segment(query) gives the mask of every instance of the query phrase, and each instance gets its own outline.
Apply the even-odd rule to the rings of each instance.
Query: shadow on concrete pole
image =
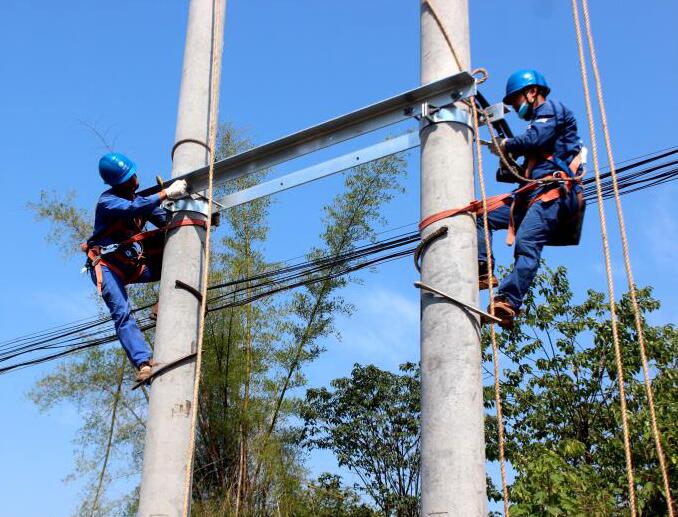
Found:
[[[191,363],[169,371],[156,379],[151,389],[147,421],[140,500],[138,515],[142,517],[173,517],[181,515],[183,509],[188,452],[191,429],[191,418],[195,365]],[[196,226],[184,226],[172,231],[168,237],[165,248],[160,286],[159,311],[155,338],[154,359],[161,363],[171,362],[196,350],[200,304],[194,296],[186,291],[175,288],[175,280],[181,280],[199,290],[204,259],[205,230]],[[223,34],[217,27],[223,27],[225,7],[221,10],[219,20],[214,20],[214,0],[190,0],[175,141],[194,139],[207,144],[209,124],[212,50],[214,33]],[[190,141],[178,145],[174,154],[172,178],[207,165],[209,156],[205,147]],[[174,220],[186,218],[206,218],[195,212],[182,211],[175,214]],[[216,45],[222,46],[223,41],[215,41]]]
[[[422,381],[421,456],[422,517],[486,517],[485,452],[479,323],[477,317],[439,298],[421,291],[421,377]],[[448,122],[428,125],[421,131],[421,219],[449,208],[464,206],[474,198],[473,145],[471,128],[462,124]],[[471,305],[479,305],[476,232],[474,218],[470,215],[462,215],[432,224],[424,230],[424,236],[445,225],[449,228],[447,237],[434,241],[422,258],[421,281],[448,293]],[[442,32],[425,1],[421,3],[421,83],[425,84],[459,71]],[[435,7],[462,63],[470,63],[468,12],[467,0],[438,0]]]

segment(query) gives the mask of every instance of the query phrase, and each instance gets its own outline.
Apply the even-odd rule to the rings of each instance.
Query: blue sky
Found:
[[[43,240],[47,225],[35,222],[25,204],[37,198],[39,190],[78,191],[78,205],[91,207],[102,187],[95,167],[103,148],[80,121],[94,124],[140,164],[142,184],[149,184],[157,173],[169,175],[187,8],[187,1],[166,1],[68,2],[4,0],[0,3],[0,77],[1,147],[0,177],[4,188],[6,236],[0,260],[4,273],[0,278],[0,340],[95,314],[91,284],[78,274],[81,257],[66,260]],[[259,144],[417,86],[419,79],[418,2],[401,0],[324,1],[298,0],[231,0],[228,7],[220,118],[244,130]],[[672,124],[676,109],[678,36],[675,31],[678,3],[665,1],[645,2],[640,10],[631,0],[597,0],[591,5],[615,153],[619,161],[677,144]],[[54,366],[49,364],[0,377],[0,394],[5,414],[0,445],[3,515],[68,516],[76,504],[79,485],[61,483],[72,467],[73,434],[78,425],[76,409],[67,406],[43,416],[24,396],[35,380]],[[486,67],[491,75],[482,92],[495,102],[500,96],[506,76],[516,68],[537,67],[546,75],[556,96],[576,112],[586,140],[585,116],[569,2],[552,0],[471,1],[472,65]],[[311,383],[318,386],[349,372],[353,362],[372,363],[391,369],[418,356],[418,293],[411,286],[415,276],[410,260],[389,264],[344,293],[359,309],[352,318],[339,320],[343,340],[327,340],[328,352],[307,370]],[[654,285],[664,308],[653,317],[655,322],[675,321],[677,281],[670,268],[678,258],[678,227],[673,212],[678,188],[672,184],[623,198],[637,283]],[[318,238],[322,208],[341,187],[339,176],[278,195],[271,214],[271,236],[266,251],[271,260],[301,256]],[[550,263],[570,266],[573,286],[582,297],[586,288],[606,289],[596,208],[590,207],[580,248],[548,249],[545,256]],[[413,223],[418,219],[418,151],[412,151],[406,192],[386,209],[387,229]],[[620,294],[625,283],[615,224],[611,224],[615,276]],[[330,455],[316,455],[311,460],[312,470],[335,469]],[[511,255],[497,238],[497,259],[506,263]],[[515,131],[522,127],[514,116],[510,120]],[[612,206],[608,204],[608,220],[614,222]],[[492,193],[505,187],[491,184]]]

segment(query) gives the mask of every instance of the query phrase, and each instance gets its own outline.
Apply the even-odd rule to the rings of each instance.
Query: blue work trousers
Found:
[[[551,239],[559,229],[559,215],[566,211],[565,202],[562,197],[545,203],[538,202],[526,209],[515,208],[514,213],[514,222],[517,227],[515,239],[514,264],[512,270],[501,282],[497,291],[497,295],[505,299],[515,307],[519,309],[538,270],[542,249]],[[507,229],[509,225],[510,206],[504,206],[496,210],[488,213],[488,222],[491,247],[493,231]],[[480,215],[477,219],[478,251],[478,260],[487,262],[487,253],[484,234],[483,219]]]
[[[102,297],[109,310],[115,325],[117,337],[134,366],[138,368],[143,362],[149,361],[152,355],[150,348],[137,324],[136,320],[132,314],[127,292],[124,284],[118,276],[102,264]],[[143,273],[135,283],[145,283],[158,280],[157,276],[152,269],[146,268]],[[92,281],[96,285],[95,269],[91,268],[90,273]]]

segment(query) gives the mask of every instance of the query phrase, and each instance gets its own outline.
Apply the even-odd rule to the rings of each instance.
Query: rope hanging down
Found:
[[[471,97],[469,101],[473,115],[475,146],[479,182],[481,193],[481,204],[478,205],[477,201],[470,203],[465,209],[458,210],[453,214],[446,214],[447,217],[465,212],[482,210],[486,245],[488,249],[488,258],[490,304],[490,314],[494,317],[492,278],[492,271],[488,219],[488,200],[485,189],[479,134],[479,123],[475,97]],[[495,403],[498,432],[498,445],[503,501],[504,513],[505,517],[509,517],[509,500],[505,461],[505,441],[503,417],[501,399],[501,388],[499,372],[499,354],[494,324],[490,324],[491,341],[493,356]],[[464,69],[463,65],[449,35],[435,6],[434,0],[425,0],[444,37],[460,72]],[[439,214],[434,214],[420,223],[420,231],[427,226],[442,218]],[[480,84],[488,78],[488,72],[481,68],[472,72],[472,75],[483,74],[478,80]],[[502,196],[494,196],[491,201],[499,206],[505,202]],[[491,124],[486,113],[483,113],[491,132]]]
[[[498,432],[498,446],[504,510],[504,516],[509,517],[509,499],[506,476],[505,461],[505,433],[501,397],[499,358],[499,349],[497,344],[495,327],[494,323],[489,323],[493,360],[495,401]],[[479,186],[481,192],[483,225],[487,258],[488,282],[488,288],[490,304],[489,309],[490,314],[494,316],[493,258],[491,250],[488,215],[488,201],[485,186],[481,147],[479,135],[478,110],[474,99],[472,99],[471,108],[472,108],[475,137],[475,149]],[[488,120],[486,113],[484,118]],[[488,123],[488,127],[492,124]]]
[[[610,317],[617,372],[617,379],[620,395],[620,401],[627,480],[629,493],[629,504],[632,517],[637,517],[637,508],[631,449],[629,432],[628,415],[622,357],[616,313],[614,284],[612,272],[606,219],[602,196],[602,192],[593,113],[588,85],[588,80],[578,8],[576,0],[572,0],[573,13],[578,47],[580,68],[587,113],[598,203],[598,208],[606,272],[610,311]]]
[[[668,470],[662,444],[662,438],[657,422],[654,399],[648,365],[641,313],[637,298],[637,294],[632,269],[628,241],[620,195],[605,106],[602,89],[602,83],[598,66],[589,13],[588,0],[581,0],[591,66],[593,72],[601,123],[610,171],[621,240],[625,267],[634,316],[634,320],[637,334],[645,388],[648,401],[651,428],[663,481],[668,512],[670,517],[675,517],[675,510],[671,492]],[[579,48],[580,58],[583,64],[583,49],[581,29],[577,4],[574,0],[572,4]],[[587,110],[591,111],[591,106],[588,89],[585,87],[587,98]],[[586,81],[586,74],[582,73],[582,79]]]
[[[199,391],[201,380],[201,371],[202,353],[207,302],[207,297],[211,249],[211,217],[208,215],[207,220],[204,257],[201,284],[201,297],[196,354],[195,373],[191,411],[191,425],[184,484],[184,496],[183,517],[189,517],[192,492],[192,480],[195,451]],[[214,5],[212,25],[211,72],[208,142],[207,148],[211,150],[216,148],[219,86],[221,70],[223,33],[222,12],[226,0],[214,0]],[[208,214],[212,213],[214,188],[213,182],[215,158],[214,153],[209,152],[208,191],[207,197],[208,207]]]

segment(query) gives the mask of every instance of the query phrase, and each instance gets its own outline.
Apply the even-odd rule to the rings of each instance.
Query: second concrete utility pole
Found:
[[[486,512],[484,416],[481,365],[480,330],[477,317],[439,298],[421,291],[421,378],[422,382],[421,457],[421,517],[486,517]],[[421,133],[421,218],[455,207],[465,206],[474,198],[473,131],[468,125],[456,122],[440,122],[423,127]],[[425,229],[422,238],[444,225],[449,227],[448,236],[433,242],[422,259],[421,281],[476,307],[479,305],[476,230],[474,217],[465,214],[434,223]],[[459,71],[442,29],[427,3],[423,0],[421,6],[421,83],[425,84]],[[437,13],[446,33],[451,37],[461,63],[470,64],[468,10],[467,0],[445,0],[436,2]],[[463,104],[457,104],[459,109],[467,109]]]

